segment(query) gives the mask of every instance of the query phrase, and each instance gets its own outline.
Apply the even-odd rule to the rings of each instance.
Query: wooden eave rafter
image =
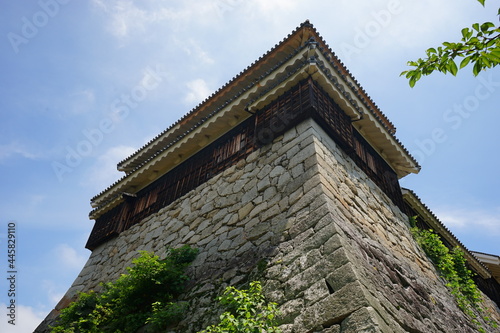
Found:
[[[250,116],[249,111],[264,107],[301,80],[310,77],[317,81],[344,111],[355,121],[354,125],[395,171],[400,178],[411,172],[417,173],[420,168],[417,163],[394,136],[395,129],[328,47],[310,24],[306,22],[287,38],[184,117],[129,158],[118,165],[128,173],[90,201],[94,208],[89,217],[95,219],[123,200],[121,193],[136,193],[143,188],[212,142],[230,129]]]
[[[471,251],[474,256],[481,262],[491,271],[493,279],[494,278],[499,284],[500,282],[500,256],[480,252],[472,251]]]
[[[429,209],[416,195],[413,191],[403,188],[402,191],[404,200],[413,210],[417,212],[420,218],[431,227],[434,231],[440,235],[449,243],[454,247],[458,246],[463,252],[467,261],[477,274],[486,279],[492,277],[491,273],[486,266],[477,259],[451,232]]]
[[[392,127],[388,127],[386,122],[381,119],[380,112],[374,112],[372,108],[373,103],[367,103],[364,97],[350,80],[339,75],[331,63],[320,53],[317,58],[317,66],[318,70],[313,77],[319,83],[329,88],[326,90],[339,106],[355,121],[353,125],[379,154],[393,169],[400,179],[410,173],[419,173],[420,167],[416,161],[403,146],[394,135],[395,129]]]
[[[135,193],[191,156],[241,122],[252,114],[247,111],[249,102],[256,99],[274,82],[279,82],[289,78],[289,74],[304,68],[304,55],[308,51],[304,48],[278,68],[249,89],[240,92],[239,96],[233,100],[198,126],[190,129],[190,131],[184,133],[181,139],[175,141],[166,149],[159,151],[140,167],[135,169],[92,200],[93,207],[100,207],[106,204],[110,199],[124,192]],[[306,72],[296,76],[292,82],[297,82],[307,77]],[[266,105],[278,96],[274,93],[266,96]],[[92,211],[91,219],[103,212]],[[156,175],[152,179],[151,175]]]

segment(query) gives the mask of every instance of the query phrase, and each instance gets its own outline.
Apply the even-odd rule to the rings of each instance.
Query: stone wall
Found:
[[[58,307],[64,306],[78,292],[97,288],[100,282],[116,279],[142,250],[152,251],[161,256],[165,255],[165,248],[188,244],[199,249],[200,253],[188,270],[192,280],[184,298],[191,303],[188,317],[173,332],[194,332],[216,322],[220,310],[215,305],[214,298],[228,285],[239,286],[254,279],[262,279],[267,298],[278,303],[282,312],[282,330],[286,332],[472,332],[477,330],[457,307],[453,298],[429,261],[412,239],[408,229],[407,218],[391,201],[335,144],[313,120],[307,120],[235,165],[93,251],[86,265]]]

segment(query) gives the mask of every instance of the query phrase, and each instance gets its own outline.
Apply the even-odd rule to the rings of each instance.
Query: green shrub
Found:
[[[141,251],[140,256],[132,261],[133,266],[127,268],[127,274],[123,274],[115,281],[102,284],[102,292],[80,293],[77,300],[61,311],[57,326],[52,329],[52,333],[101,332],[135,332],[147,323],[150,324],[151,329],[161,329],[181,320],[186,307],[185,303],[178,303],[174,301],[182,291],[185,283],[188,279],[184,272],[186,267],[196,256],[198,251],[188,246],[184,246],[178,249],[169,249],[166,258],[162,260],[157,256],[149,252]]]
[[[447,281],[446,286],[450,288],[461,310],[472,318],[472,322],[477,326],[480,332],[486,332],[479,322],[474,311],[481,313],[485,312],[481,305],[483,301],[481,293],[478,288],[473,279],[474,273],[467,268],[465,255],[458,246],[451,250],[446,247],[438,234],[431,229],[427,230],[423,230],[416,227],[416,217],[410,217],[411,232],[417,242],[432,261],[442,277]],[[483,316],[484,320],[493,327],[497,327],[497,324],[487,316]]]
[[[447,281],[447,286],[451,288],[452,292],[456,298],[460,308],[465,309],[470,305],[476,309],[481,301],[481,295],[473,279],[473,273],[467,268],[465,256],[459,247],[455,247],[450,251],[443,243],[439,235],[435,233],[432,229],[428,230],[422,230],[415,227],[410,230],[417,241],[427,255],[433,262],[443,278]]]
[[[276,303],[266,303],[265,298],[262,293],[262,288],[260,282],[256,281],[250,283],[250,288],[247,290],[239,290],[231,286],[226,288],[222,296],[218,298],[219,302],[229,310],[220,315],[220,324],[210,326],[198,333],[260,333],[264,332],[269,333],[280,333],[281,331],[277,326],[276,317],[278,312]]]

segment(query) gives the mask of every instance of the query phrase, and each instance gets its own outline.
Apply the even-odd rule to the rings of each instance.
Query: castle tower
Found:
[[[165,254],[165,246],[176,247],[187,243],[201,251],[188,270],[193,282],[184,297],[190,302],[189,318],[172,331],[195,332],[214,322],[213,300],[227,284],[239,286],[255,277],[263,281],[266,298],[278,303],[282,313],[281,326],[284,332],[472,332],[478,329],[460,309],[432,264],[413,239],[409,229],[408,214],[419,214],[422,225],[438,230],[449,245],[462,247],[470,265],[491,296],[500,289],[490,270],[481,263],[445,228],[412,191],[400,188],[398,179],[419,171],[419,165],[395,136],[395,128],[344,66],[307,20],[281,42],[186,115],[117,166],[124,176],[90,201],[94,209],[89,213],[95,224],[86,246],[93,254],[65,296],[36,331],[44,332],[62,308],[75,298],[77,292],[97,288],[99,283],[116,279],[141,249],[151,251],[161,256]],[[499,319],[500,315],[493,300],[486,296],[486,309]]]

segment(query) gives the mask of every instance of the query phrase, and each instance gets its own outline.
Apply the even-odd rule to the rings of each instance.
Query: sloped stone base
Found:
[[[283,332],[413,332],[476,332],[477,328],[458,308],[452,296],[430,262],[411,237],[406,217],[392,202],[355,164],[313,120],[307,120],[275,140],[145,220],[95,249],[79,276],[65,296],[65,300],[73,299],[79,290],[97,289],[100,282],[116,279],[137,255],[139,250],[153,251],[161,257],[166,253],[165,246],[176,247],[187,243],[201,251],[189,270],[192,279],[183,298],[191,304],[185,319],[171,332],[196,332],[217,321],[221,310],[214,300],[227,285],[243,286],[251,280],[261,279],[267,298],[279,304]],[[488,300],[485,307],[492,317],[500,318],[498,310]],[[41,324],[37,332],[47,332],[47,321]],[[496,331],[482,323],[490,333]]]

